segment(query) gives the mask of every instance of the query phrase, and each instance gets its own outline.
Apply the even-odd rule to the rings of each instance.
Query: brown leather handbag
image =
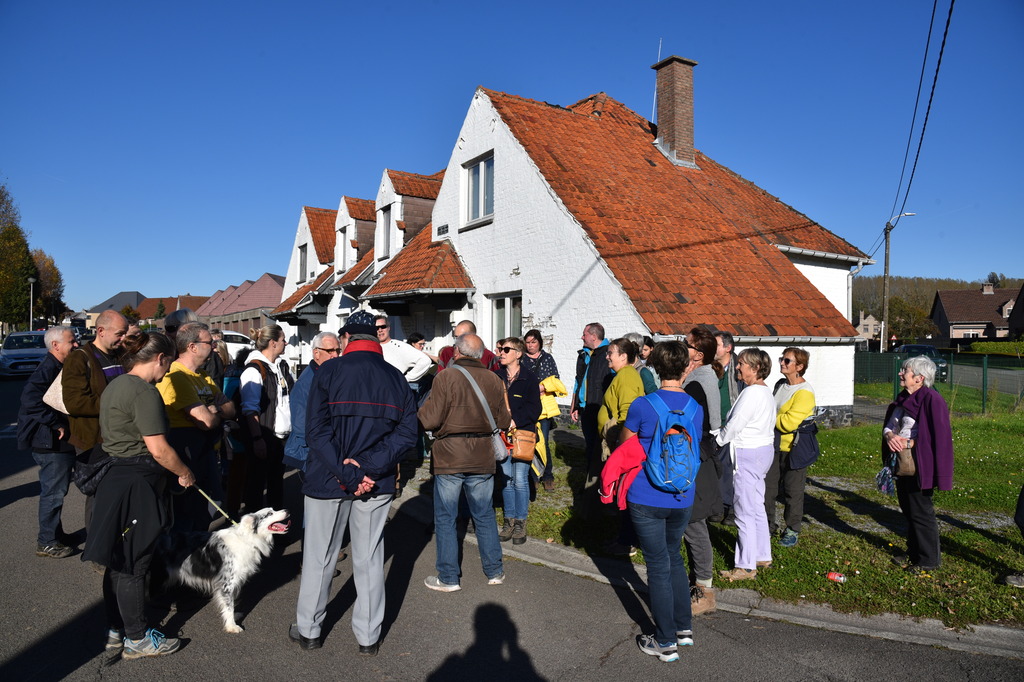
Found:
[[[911,448],[903,448],[900,452],[896,453],[896,467],[894,473],[895,476],[912,476],[916,474],[916,465]]]
[[[520,429],[511,430],[512,450],[511,455],[515,460],[533,463],[537,440],[536,433]]]

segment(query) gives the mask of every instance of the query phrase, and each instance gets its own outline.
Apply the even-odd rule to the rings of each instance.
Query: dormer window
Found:
[[[299,262],[298,264],[297,281],[302,282],[306,280],[307,262],[307,244],[303,244],[299,246],[298,253]]]
[[[378,260],[383,260],[389,258],[391,254],[391,218],[392,206],[389,204],[380,210],[382,228],[379,234],[380,236],[378,240],[377,255]]]
[[[493,218],[494,208],[494,163],[493,152],[485,156],[472,161],[464,167],[466,182],[467,227],[471,227],[488,222]]]

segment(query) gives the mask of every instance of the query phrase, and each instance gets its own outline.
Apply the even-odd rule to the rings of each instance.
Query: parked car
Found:
[[[249,337],[240,333],[226,330],[222,332],[223,334],[223,339],[232,360],[236,357],[240,349],[244,348],[251,349],[255,348],[255,345]]]
[[[4,377],[31,374],[44,358],[47,352],[44,340],[45,332],[31,331],[33,332],[14,332],[8,335],[0,349],[0,377]]]
[[[906,344],[896,348],[893,352],[903,354],[908,357],[925,356],[931,359],[935,364],[937,369],[936,374],[936,379],[945,382],[948,378],[948,362],[933,346],[922,344]]]

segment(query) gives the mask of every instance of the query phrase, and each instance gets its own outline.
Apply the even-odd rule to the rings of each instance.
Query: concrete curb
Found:
[[[979,625],[963,631],[947,628],[939,620],[925,619],[917,620],[894,614],[866,616],[836,612],[829,605],[804,602],[790,603],[764,597],[752,589],[733,588],[729,589],[716,588],[717,609],[749,616],[789,622],[825,630],[840,632],[1008,658],[1024,659],[1024,630],[999,626]],[[502,547],[504,556],[639,592],[646,592],[646,567],[621,559],[588,556],[579,550],[529,537],[524,545]],[[392,505],[396,512],[404,513],[425,524],[433,523],[432,503],[429,496],[421,494],[404,496],[395,500]],[[473,534],[466,534],[465,540],[476,545]]]

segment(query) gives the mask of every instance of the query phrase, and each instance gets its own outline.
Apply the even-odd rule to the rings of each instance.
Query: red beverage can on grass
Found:
[[[826,574],[827,579],[839,583],[846,583],[846,577],[844,574],[837,572],[833,571]]]

